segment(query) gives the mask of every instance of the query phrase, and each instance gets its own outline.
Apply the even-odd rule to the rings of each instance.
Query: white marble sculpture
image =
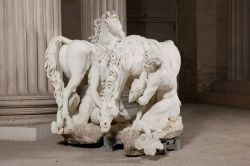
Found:
[[[91,42],[78,40],[71,40],[61,36],[57,36],[52,39],[49,44],[45,54],[45,67],[48,77],[51,81],[54,88],[54,94],[58,106],[57,117],[56,121],[52,122],[51,128],[53,133],[61,134],[70,132],[70,130],[74,130],[76,126],[82,125],[86,125],[89,121],[91,114],[95,107],[100,108],[101,105],[99,85],[103,85],[105,80],[105,72],[109,59],[109,55],[116,43],[126,36],[122,29],[122,27],[117,15],[108,12],[101,17],[95,20],[94,25],[94,36],[90,37]],[[79,86],[84,77],[84,76],[89,69],[90,69],[89,73],[88,86],[85,96],[80,100],[79,96],[76,92],[77,87]],[[62,69],[63,73],[70,79],[66,87],[64,85],[61,74],[57,68],[56,54],[59,43],[65,44],[59,49],[59,65]],[[77,110],[79,104],[79,112],[71,117],[69,113]]]
[[[160,139],[165,138],[171,138],[179,135],[183,131],[182,120],[180,116],[180,102],[177,93],[177,78],[180,68],[180,55],[178,50],[172,41],[159,42],[154,40],[135,35],[125,37],[122,27],[117,15],[108,12],[100,18],[97,18],[94,23],[95,34],[91,38],[91,42],[76,40],[71,40],[61,36],[54,37],[49,44],[45,54],[45,66],[47,75],[55,89],[54,95],[58,106],[57,117],[56,121],[52,122],[51,127],[53,133],[62,134],[69,142],[82,143],[94,143],[98,142],[102,135],[111,131],[111,127],[117,128],[115,132],[121,132],[121,138],[124,144],[129,144],[129,146],[148,155],[155,155],[157,149],[163,149]],[[123,105],[121,98],[122,93],[128,80],[132,80],[129,97],[129,102],[136,102],[140,105],[133,123],[128,127],[122,130],[118,126],[114,127],[113,122],[120,123],[118,119],[120,114],[129,125],[131,118],[129,114]],[[88,87],[82,99],[76,91],[88,71]],[[61,66],[63,72],[69,79],[67,86],[64,86],[62,75],[56,66]],[[59,43],[63,43],[59,50],[59,64],[57,64],[56,56]],[[155,103],[152,96],[157,96],[157,100]],[[135,132],[136,137],[132,136]]]
[[[136,100],[142,106],[146,105],[153,96],[157,93],[157,101],[144,115],[140,110],[130,130],[142,131],[143,133],[135,141],[135,147],[138,149],[144,149],[144,152],[149,155],[153,155],[156,153],[156,149],[162,149],[163,147],[158,137],[155,137],[168,127],[169,121],[177,122],[177,120],[182,120],[179,117],[181,104],[177,94],[177,77],[180,67],[180,55],[178,50],[172,41],[159,42],[139,36],[128,36],[119,43],[114,49],[107,72],[104,99],[101,109],[101,119],[100,124],[102,132],[108,132],[111,127],[111,123],[120,111],[118,102],[125,84],[129,77],[135,78],[139,76],[139,80],[136,79],[131,88],[132,90],[129,98],[131,101]],[[182,130],[182,124],[179,129]]]

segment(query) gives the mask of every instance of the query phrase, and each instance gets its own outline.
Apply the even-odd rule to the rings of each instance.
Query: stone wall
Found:
[[[62,34],[67,37],[71,39],[81,39],[81,0],[62,0],[62,9],[61,7],[62,15]]]
[[[229,23],[229,15],[230,1],[228,0],[220,0],[218,1],[217,2],[217,19],[216,23],[217,27],[216,36],[217,36],[216,41],[216,80],[227,80],[228,76],[228,57],[230,52],[229,52],[230,32],[229,33],[230,28]]]
[[[196,16],[196,0],[188,0],[190,1],[182,0],[177,0],[178,10],[178,27],[179,31],[178,36],[178,47],[180,51],[182,60],[181,71],[180,69],[179,80],[179,91],[182,102],[183,101],[193,102],[197,100],[197,49]]]
[[[217,50],[216,52],[217,36],[216,32],[217,30],[217,0],[203,0],[201,1],[197,1],[197,89],[198,93],[205,91],[208,91],[212,82],[216,80],[216,68],[217,61],[216,63]]]
[[[127,19],[128,35],[140,35],[149,38],[157,39],[159,41],[171,40],[175,41],[176,44],[177,42],[178,37],[177,16],[177,8],[175,0],[153,0],[155,1],[147,0],[136,0],[138,1],[131,0],[127,0]]]

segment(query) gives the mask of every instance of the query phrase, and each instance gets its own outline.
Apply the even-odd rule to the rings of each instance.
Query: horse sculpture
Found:
[[[180,68],[180,54],[177,48],[172,41],[159,42],[155,40],[149,39],[139,36],[132,35],[125,38],[122,42],[118,44],[113,52],[107,72],[105,88],[104,99],[101,109],[101,117],[100,124],[102,132],[108,132],[110,129],[112,120],[119,114],[119,103],[120,97],[125,84],[129,77],[135,78],[140,77],[139,79],[136,79],[132,85],[129,97],[131,101],[137,100],[140,105],[146,105],[152,97],[157,91],[159,92],[157,96],[158,102],[155,103],[143,116],[141,110],[137,115],[132,128],[138,131],[146,133],[137,138],[141,141],[136,141],[138,149],[144,148],[146,154],[155,155],[156,149],[163,148],[157,138],[152,137],[154,133],[158,133],[162,131],[167,127],[169,120],[173,121],[177,121],[180,111],[180,102],[177,93],[177,78]],[[146,149],[145,144],[150,144],[152,143],[153,149]],[[151,140],[154,142],[145,142],[145,135],[147,136],[146,140]]]
[[[117,15],[108,12],[100,18],[95,20],[94,25],[94,36],[90,37],[92,43],[82,40],[71,40],[61,36],[56,36],[50,41],[45,54],[45,67],[48,77],[51,81],[54,88],[54,95],[58,105],[57,120],[53,122],[51,128],[54,133],[62,134],[64,126],[66,125],[68,129],[73,129],[76,123],[88,123],[89,118],[93,105],[100,108],[101,104],[98,89],[99,84],[104,81],[105,78],[101,77],[103,71],[98,68],[102,67],[103,61],[109,61],[107,50],[111,50],[118,41],[125,36],[120,22]],[[77,87],[78,87],[89,69],[90,69],[89,76],[89,87],[79,106],[79,113],[73,117],[73,121],[68,111],[74,111],[80,102],[80,98],[76,91]],[[56,58],[57,48],[61,42],[64,44],[59,50],[59,65],[62,69],[63,73],[70,79],[65,89],[61,74],[57,68],[57,62]],[[99,60],[99,64],[95,62]],[[102,53],[97,53],[101,51]]]
[[[126,37],[117,15],[108,12],[94,21],[94,35],[90,38],[91,42],[80,40],[71,40],[61,36],[57,36],[52,39],[49,44],[45,54],[45,68],[55,90],[54,95],[58,105],[57,118],[51,125],[52,132],[63,135],[68,143],[97,143],[103,135],[111,129],[111,123],[115,120],[119,122],[119,115],[122,115],[127,121],[131,119],[121,100],[123,90],[128,80],[133,80],[130,91],[129,98],[129,102],[136,101],[141,106],[131,127],[127,127],[128,122],[123,124],[126,128],[120,133],[135,131],[139,134],[133,142],[133,146],[138,150],[144,150],[144,154],[154,155],[157,149],[162,149],[163,147],[160,141],[164,134],[182,129],[182,120],[180,116],[180,102],[177,93],[177,78],[180,68],[180,55],[178,50],[172,41],[158,42],[158,41],[134,35]],[[80,97],[76,91],[80,85],[86,73],[88,73],[88,86],[84,96],[80,100]],[[65,88],[61,73],[56,66],[60,66],[63,72],[69,80]],[[120,132],[119,123],[113,123],[112,132]],[[149,103],[152,102],[152,97],[157,95],[157,102],[151,107]],[[63,43],[59,50],[58,65],[56,59],[57,49]],[[171,129],[165,130],[170,127]]]

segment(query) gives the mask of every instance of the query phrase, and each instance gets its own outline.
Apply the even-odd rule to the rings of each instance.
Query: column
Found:
[[[81,25],[82,39],[86,39],[85,40],[93,34],[93,26],[94,20],[98,17],[99,17],[107,11],[111,11],[109,12],[115,11],[118,15],[123,27],[123,29],[126,33],[126,0],[81,0],[81,17],[82,15],[81,21]]]
[[[56,104],[52,94],[53,90],[46,76],[44,69],[44,54],[48,43],[53,36],[61,34],[61,0],[0,0],[0,72],[0,126],[25,125],[45,123],[50,122],[55,117],[54,113],[56,113]]]
[[[247,0],[231,0],[230,17],[230,54],[228,64],[229,68],[228,77],[229,80],[249,80],[250,78],[250,65],[249,67],[250,58],[249,53],[250,55],[250,48],[249,44],[250,40],[250,33],[249,29],[250,23],[249,19],[250,13],[249,11],[250,7],[250,2]]]

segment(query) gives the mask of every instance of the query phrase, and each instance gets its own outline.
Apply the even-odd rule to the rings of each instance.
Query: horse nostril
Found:
[[[105,122],[104,124],[106,127],[107,123],[107,122]]]

